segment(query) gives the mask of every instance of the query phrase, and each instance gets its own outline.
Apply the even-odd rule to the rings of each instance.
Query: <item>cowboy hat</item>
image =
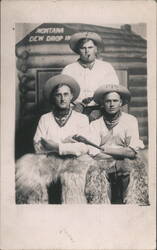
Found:
[[[121,96],[122,100],[122,105],[126,105],[125,104],[129,103],[131,96],[131,94],[129,90],[125,87],[121,85],[113,84],[107,84],[103,85],[97,89],[94,93],[94,97],[93,98],[96,103],[101,104],[102,98],[103,98],[105,94],[112,92],[116,92],[117,93]]]
[[[76,81],[71,77],[67,75],[61,74],[59,75],[57,75],[52,77],[48,79],[45,85],[43,90],[43,94],[45,98],[45,99],[49,101],[50,95],[55,88],[60,84],[66,85],[70,88],[73,95],[72,101],[75,101],[79,95],[80,93],[80,87]]]
[[[93,32],[80,32],[76,33],[71,36],[70,43],[70,47],[74,52],[78,53],[78,42],[82,39],[88,39],[93,40],[98,47],[101,47],[102,45],[102,41],[101,37],[97,34]]]

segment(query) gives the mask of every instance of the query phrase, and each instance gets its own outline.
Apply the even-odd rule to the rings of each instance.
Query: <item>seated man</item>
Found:
[[[88,152],[88,148],[85,144],[75,141],[72,137],[77,134],[87,137],[89,134],[89,125],[88,118],[84,115],[74,111],[71,107],[71,102],[76,100],[80,92],[80,88],[77,82],[72,77],[65,75],[58,75],[49,79],[45,84],[43,93],[44,97],[51,105],[51,112],[45,114],[40,118],[34,138],[34,146],[36,154],[32,154],[26,155],[17,161],[16,166],[16,202],[29,204],[36,203],[48,203],[48,198],[47,189],[53,181],[54,183],[59,177],[62,185],[62,203],[86,203],[86,199],[84,194],[84,190],[86,173],[90,165],[95,164],[91,157],[86,154]]]
[[[101,150],[97,149],[90,152],[95,156],[94,158],[98,161],[99,167],[89,169],[87,175],[87,179],[85,192],[89,203],[105,203],[105,202],[101,188],[103,178],[107,177],[109,184],[112,184],[113,179],[117,181],[121,192],[121,203],[127,204],[132,203],[132,204],[147,205],[149,204],[148,197],[148,192],[147,175],[145,167],[139,155],[139,151],[144,147],[143,143],[139,138],[138,122],[134,116],[121,111],[122,106],[129,102],[130,98],[130,93],[127,88],[120,85],[103,85],[96,90],[94,94],[94,101],[102,106],[102,117],[96,120],[91,123],[91,130],[92,140],[95,144],[99,145]],[[112,185],[108,185],[108,196],[111,202],[112,200],[111,191]]]

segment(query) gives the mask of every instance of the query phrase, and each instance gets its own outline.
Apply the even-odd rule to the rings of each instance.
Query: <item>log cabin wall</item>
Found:
[[[147,45],[146,40],[131,31],[130,25],[124,25],[119,29],[83,24],[52,24],[43,24],[34,30],[16,45],[16,54],[17,60],[16,64],[18,77],[18,84],[20,95],[20,113],[18,119],[19,125],[16,134],[16,147],[17,151],[16,156],[17,158],[25,153],[33,151],[32,139],[39,119],[42,114],[48,111],[48,108],[43,100],[42,91],[45,81],[51,76],[60,73],[63,67],[79,58],[69,47],[70,36],[77,31],[91,31],[96,32],[103,38],[103,46],[98,56],[102,60],[110,62],[117,72],[121,83],[130,89],[132,96],[131,102],[128,108],[128,112],[136,116],[139,123],[140,136],[146,145],[148,144],[148,125],[147,102],[147,86],[146,53]],[[21,142],[24,147],[21,148]]]

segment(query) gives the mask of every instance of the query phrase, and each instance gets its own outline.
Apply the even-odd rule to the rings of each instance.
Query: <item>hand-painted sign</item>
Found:
[[[21,41],[17,44],[17,46],[33,44],[58,43],[62,42],[63,43],[68,43],[72,34],[74,33],[74,30],[68,27],[66,27],[66,24],[62,24],[54,23],[56,24],[48,23],[44,23],[46,24],[42,24],[31,32]]]

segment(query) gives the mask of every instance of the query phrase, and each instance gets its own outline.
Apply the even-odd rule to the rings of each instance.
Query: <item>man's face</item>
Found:
[[[64,86],[59,87],[55,92],[53,96],[54,100],[54,104],[59,108],[62,109],[66,109],[70,107],[71,99],[72,101],[73,96],[71,92],[71,90],[68,86],[64,85]]]
[[[115,114],[120,110],[122,105],[122,101],[120,96],[119,94],[115,92],[110,92],[112,93],[109,93],[104,96],[103,103],[105,110],[108,114]]]
[[[90,41],[86,41],[80,46],[79,50],[80,58],[83,62],[88,63],[90,63],[94,61],[96,57],[97,49],[97,48],[94,44],[92,40],[88,40]]]

